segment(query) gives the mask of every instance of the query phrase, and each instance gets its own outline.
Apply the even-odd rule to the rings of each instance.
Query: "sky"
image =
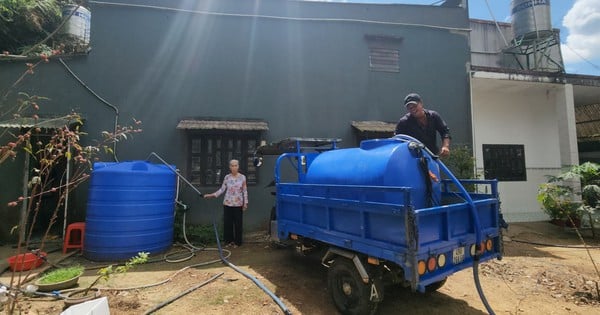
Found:
[[[600,0],[549,0],[550,6],[552,27],[560,29],[561,49],[567,73],[600,76]],[[511,23],[511,0],[468,0],[469,6],[469,16],[474,19],[493,20]],[[432,5],[442,1],[433,0],[334,0],[334,2],[390,3]]]

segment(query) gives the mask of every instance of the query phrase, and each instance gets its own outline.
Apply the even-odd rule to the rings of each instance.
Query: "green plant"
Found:
[[[60,1],[54,0],[4,0],[0,2],[0,37],[1,49],[7,51],[16,51],[21,50],[22,46],[33,44],[45,37],[47,32],[55,28],[59,23],[62,17]]]
[[[471,179],[475,178],[475,160],[472,151],[470,147],[466,145],[455,145],[452,149],[450,154],[442,159],[443,163],[447,166],[458,179]]]
[[[457,179],[472,179],[477,178],[475,171],[475,160],[471,148],[466,145],[454,145],[449,155],[442,158],[442,161]],[[468,191],[473,191],[476,189],[476,185],[472,184],[463,184],[464,188]],[[445,174],[441,174],[443,179],[447,179],[449,177]]]
[[[83,295],[87,294],[89,290],[101,280],[108,280],[112,275],[120,273],[125,273],[136,265],[143,264],[147,262],[149,253],[145,252],[139,252],[139,254],[129,259],[124,265],[120,265],[115,267],[112,265],[99,269],[97,273],[98,277],[83,291]]]
[[[48,284],[57,283],[74,278],[82,274],[85,269],[81,266],[73,266],[71,267],[61,268],[53,270],[41,277],[38,281],[41,284]]]
[[[549,182],[561,182],[571,180],[579,180],[581,185],[581,201],[579,204],[577,211],[581,214],[587,215],[591,228],[593,236],[596,237],[595,228],[596,219],[594,216],[600,209],[600,165],[592,162],[587,162],[582,164],[572,166],[566,171],[556,176],[549,176]]]
[[[541,184],[539,187],[537,197],[537,201],[541,204],[544,211],[546,213],[554,220],[564,220],[577,216],[577,211],[579,204],[573,200],[573,192],[571,187],[560,185],[553,182]]]
[[[201,244],[206,245],[211,244],[215,244],[216,240],[213,225],[210,224],[186,225],[185,230],[185,236],[182,224],[180,218],[176,215],[175,219],[174,230],[174,239],[180,242],[185,242],[185,238],[190,242],[194,244]],[[219,227],[219,233],[222,233],[222,227]]]

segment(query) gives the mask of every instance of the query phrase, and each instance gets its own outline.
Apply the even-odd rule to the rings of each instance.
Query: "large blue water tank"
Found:
[[[165,165],[154,164],[144,161],[129,161],[116,163],[95,163],[92,170],[86,214],[86,225],[83,255],[87,258],[94,261],[105,261],[126,260],[143,251],[152,254],[163,252],[171,247],[173,240],[174,204],[176,196],[176,174]]]
[[[318,155],[309,166],[305,179],[305,183],[341,185],[379,186],[392,187],[410,187],[410,202],[416,209],[439,205],[441,198],[440,173],[438,164],[423,150],[422,155],[426,157],[427,168],[423,169],[418,151],[409,148],[408,142],[398,139],[391,138],[361,141],[361,147],[328,151]],[[374,201],[396,203],[404,203],[405,201],[401,193],[380,193],[367,197],[368,201]],[[427,181],[431,181],[431,192],[427,192]]]

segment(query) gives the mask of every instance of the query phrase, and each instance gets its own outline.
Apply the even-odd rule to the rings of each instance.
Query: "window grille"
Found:
[[[240,172],[246,176],[248,185],[258,183],[258,173],[256,168],[253,163],[253,154],[259,142],[259,135],[256,133],[236,132],[234,133],[210,133],[190,135],[189,140],[190,153],[188,157],[190,181],[195,185],[202,186],[221,185],[225,175],[229,173],[229,160],[234,159],[239,160],[240,168]]]
[[[524,145],[513,145],[483,144],[484,175],[485,179],[496,179],[500,181],[526,181],[527,179],[526,173]]]

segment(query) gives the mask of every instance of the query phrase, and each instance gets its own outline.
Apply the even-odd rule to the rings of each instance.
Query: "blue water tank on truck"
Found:
[[[328,268],[328,289],[336,307],[342,314],[373,314],[383,299],[385,287],[391,285],[401,285],[420,292],[430,292],[439,289],[450,275],[458,271],[473,267],[477,288],[488,311],[492,312],[480,288],[476,271],[479,262],[502,257],[501,227],[505,224],[500,212],[496,180],[458,180],[440,160],[415,139],[404,135],[398,135],[392,138],[363,141],[359,148],[337,149],[338,139],[319,139],[291,138],[257,149],[259,153],[271,154],[280,153],[275,164],[276,205],[271,224],[271,239],[277,243],[294,243],[299,251],[321,249],[321,263]]]

